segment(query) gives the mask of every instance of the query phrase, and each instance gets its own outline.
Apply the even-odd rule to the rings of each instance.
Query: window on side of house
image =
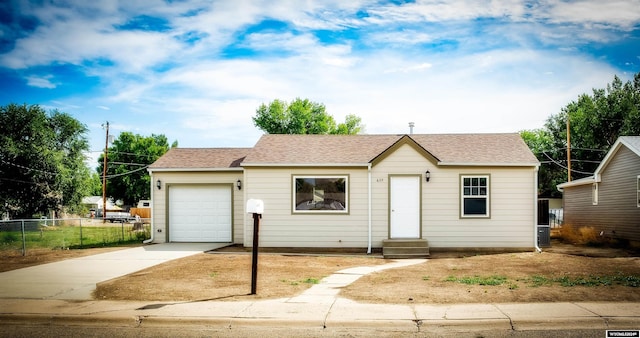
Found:
[[[637,207],[640,208],[640,175],[638,175],[637,178]]]
[[[490,217],[490,203],[489,198],[490,194],[489,175],[461,175],[461,218],[485,217],[484,218]]]
[[[592,204],[594,205],[598,205],[598,183],[593,183],[592,186]]]
[[[348,176],[297,176],[293,175],[293,213],[333,213],[344,214],[348,213]]]

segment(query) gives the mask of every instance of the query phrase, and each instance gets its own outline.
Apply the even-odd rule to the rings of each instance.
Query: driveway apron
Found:
[[[172,260],[189,256],[228,245],[228,243],[165,243],[120,250],[35,266],[0,273],[0,298],[47,299],[90,300],[97,283],[125,275]]]

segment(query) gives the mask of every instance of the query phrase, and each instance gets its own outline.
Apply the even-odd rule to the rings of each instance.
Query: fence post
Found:
[[[26,239],[25,232],[24,219],[22,219],[21,222],[22,241],[22,256],[26,256]]]
[[[121,238],[121,243],[125,242],[124,241],[124,223],[126,222],[122,221],[121,230],[122,235]]]

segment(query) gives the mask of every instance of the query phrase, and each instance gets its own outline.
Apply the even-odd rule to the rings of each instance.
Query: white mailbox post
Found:
[[[254,199],[249,199],[246,205],[246,209],[247,213],[253,214],[253,236],[252,259],[252,268],[251,291],[250,295],[256,294],[257,284],[257,276],[258,254],[259,232],[259,221],[264,211],[264,204],[262,200]]]

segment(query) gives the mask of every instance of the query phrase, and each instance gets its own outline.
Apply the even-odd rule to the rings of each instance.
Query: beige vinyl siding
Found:
[[[246,198],[263,199],[265,211],[260,224],[260,247],[309,247],[354,248],[366,248],[368,244],[367,198],[367,168],[289,168],[269,167],[253,168],[245,168]],[[325,175],[348,175],[348,214],[296,214],[292,213],[293,183],[293,175],[320,176]],[[253,219],[251,215],[245,215],[244,228],[245,246],[252,247],[253,225]]]
[[[601,174],[601,181],[598,185],[598,205],[592,205],[592,184],[564,188],[564,212],[565,224],[576,226],[587,226],[594,227],[598,233],[603,231],[605,235],[618,238],[623,238],[640,242],[640,210],[637,206],[637,178],[640,173],[640,157],[625,146],[621,147]]]
[[[218,184],[233,185],[232,194],[233,211],[232,216],[233,238],[233,243],[239,244],[243,243],[244,195],[244,190],[237,190],[236,183],[237,179],[243,180],[243,174],[240,170],[233,172],[152,172],[152,215],[154,243],[163,243],[167,241],[168,230],[167,225],[167,198],[169,189],[167,187],[172,185],[187,184],[193,185],[206,184]],[[155,182],[159,179],[162,183],[162,189],[158,190]]]
[[[425,158],[420,156],[409,146],[403,146],[373,168],[374,204],[374,220],[373,247],[380,247],[382,240],[388,238],[388,187],[387,183],[389,174],[422,174],[422,238],[428,240],[430,247],[437,248],[452,248],[475,247],[498,248],[514,247],[521,248],[534,246],[534,178],[535,172],[533,167],[518,168],[482,167],[439,167],[434,165]],[[460,174],[469,175],[490,175],[490,219],[460,219],[460,178]],[[430,182],[425,182],[424,173],[428,169],[431,173]]]

